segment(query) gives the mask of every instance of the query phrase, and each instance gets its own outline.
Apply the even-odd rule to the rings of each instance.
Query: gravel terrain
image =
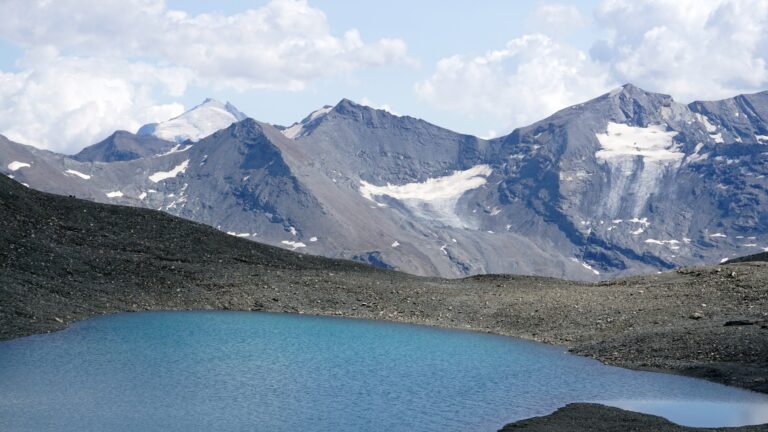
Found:
[[[422,278],[350,262],[302,255],[230,236],[214,229],[151,210],[106,205],[37,192],[0,175],[0,293],[0,340],[63,329],[70,323],[100,314],[128,311],[206,309],[257,310],[369,318],[484,331],[564,345],[575,353],[627,368],[658,370],[693,376],[768,393],[768,262],[757,260],[676,271],[597,284],[586,284],[546,278],[490,275],[457,280]]]

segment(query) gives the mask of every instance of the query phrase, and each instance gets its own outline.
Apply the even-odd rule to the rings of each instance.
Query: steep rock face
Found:
[[[518,130],[494,143],[498,149],[497,160],[507,159],[504,169],[505,177],[498,188],[499,202],[510,208],[509,214],[526,214],[524,226],[510,219],[514,231],[550,231],[554,225],[564,241],[576,247],[575,259],[581,262],[585,269],[598,273],[622,272],[629,268],[648,270],[670,268],[673,264],[656,255],[618,241],[633,233],[640,234],[648,228],[647,204],[649,199],[663,188],[668,176],[682,156],[674,140],[675,132],[667,132],[661,112],[676,112],[682,109],[667,96],[647,93],[632,86],[626,86],[586,103],[565,109],[542,121]]]
[[[709,103],[677,104],[669,96],[644,92],[630,84],[591,101],[562,111],[543,121],[518,130],[498,141],[503,153],[512,154],[507,177],[498,189],[502,200],[521,209],[533,209],[541,218],[554,222],[580,250],[585,263],[607,272],[633,272],[638,264],[650,269],[715,262],[727,257],[753,252],[765,247],[765,194],[766,148],[757,138],[767,125],[759,110],[768,99],[765,93]],[[731,119],[722,120],[715,112],[726,110]]]
[[[292,146],[312,156],[308,163],[294,167],[296,171],[331,179],[333,193],[320,191],[319,182],[307,183],[316,194],[329,196],[330,208],[337,208],[344,203],[367,203],[366,207],[355,211],[367,216],[349,225],[350,229],[371,234],[366,240],[371,246],[359,250],[353,257],[368,262],[375,262],[422,274],[439,274],[453,276],[490,272],[505,272],[559,274],[578,270],[582,266],[565,258],[562,252],[551,247],[549,240],[532,238],[507,231],[504,225],[496,232],[483,223],[498,206],[484,199],[501,174],[491,159],[493,151],[488,141],[450,131],[411,117],[403,117],[343,100],[334,107],[304,122]]]
[[[0,139],[0,171],[36,188],[106,202],[154,208],[217,227],[230,234],[309,253],[351,259],[425,275],[459,276],[482,273],[522,273],[590,280],[663,270],[680,265],[698,265],[768,249],[768,203],[766,175],[768,168],[768,92],[720,101],[679,104],[670,97],[627,85],[595,99],[563,110],[548,118],[491,141],[459,134],[414,118],[397,116],[346,100],[320,109],[290,127],[276,127],[245,118],[195,142],[187,141],[155,154],[127,161],[85,162]]]
[[[281,152],[265,133],[265,129],[273,130],[271,126],[247,119],[214,134],[196,144],[186,155],[179,158],[189,160],[189,167],[183,176],[162,182],[157,197],[165,197],[155,203],[162,209],[183,217],[212,225],[232,234],[271,243],[291,246],[297,243],[294,215],[323,221],[322,206],[296,177],[286,163]],[[173,200],[169,203],[170,194]]]
[[[334,170],[340,173],[350,173],[368,182],[396,184],[421,181],[448,174],[456,170],[465,170],[482,163],[487,158],[488,142],[472,136],[459,134],[411,117],[394,115],[382,110],[373,109],[344,99],[329,111],[306,125],[297,140],[316,150],[320,163],[330,174]]]

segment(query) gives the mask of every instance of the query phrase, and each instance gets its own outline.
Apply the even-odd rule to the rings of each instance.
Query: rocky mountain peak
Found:
[[[674,101],[672,97],[666,94],[650,92],[628,83],[584,104],[590,113],[616,123],[624,123],[636,126],[646,126],[652,124],[659,124],[665,122],[671,110],[677,111],[685,106]]]
[[[374,107],[358,103],[348,99],[344,98],[333,107],[333,111],[341,115],[348,116],[355,118],[362,118],[367,115],[370,116],[374,115],[388,117],[400,117],[387,110],[388,109]]]
[[[118,130],[103,140],[97,143],[83,149],[78,153],[72,156],[72,159],[83,162],[106,162],[125,161],[162,154],[167,152],[179,144],[158,138],[152,135],[137,135],[127,131]]]
[[[263,134],[263,128],[261,124],[257,121],[251,118],[247,118],[243,120],[232,124],[230,126],[223,130],[231,134],[235,137],[239,138],[243,138],[250,137]]]
[[[358,104],[347,98],[343,98],[334,106],[333,110],[339,113],[359,112],[360,110],[371,109],[363,105]]]

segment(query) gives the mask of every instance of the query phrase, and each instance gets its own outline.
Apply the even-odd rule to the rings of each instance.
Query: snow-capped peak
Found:
[[[303,135],[305,131],[304,128],[306,125],[315,120],[324,116],[332,110],[333,110],[333,106],[327,105],[319,109],[312,112],[300,122],[295,123],[291,126],[282,130],[282,133],[287,137],[292,139],[297,138]]]
[[[189,141],[197,141],[231,125],[236,122],[246,119],[248,117],[229,103],[225,104],[217,100],[208,98],[202,103],[187,111],[179,116],[163,122],[145,125],[137,131],[139,135],[153,135],[162,139],[179,142]]]

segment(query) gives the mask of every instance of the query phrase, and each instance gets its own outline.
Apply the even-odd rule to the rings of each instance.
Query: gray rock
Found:
[[[151,135],[136,135],[126,131],[116,131],[107,138],[100,142],[85,148],[75,155],[72,156],[72,159],[83,162],[111,162],[132,160],[141,158],[154,156],[165,153],[174,148],[176,143],[160,139]]]

